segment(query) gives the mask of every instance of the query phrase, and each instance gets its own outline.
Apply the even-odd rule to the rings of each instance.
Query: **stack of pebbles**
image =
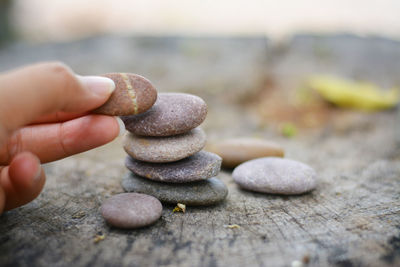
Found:
[[[206,136],[203,130],[198,127],[205,119],[207,112],[206,103],[200,98],[194,95],[179,93],[160,93],[154,106],[146,112],[138,115],[126,116],[121,117],[128,131],[123,140],[123,146],[128,155],[125,164],[130,171],[123,179],[122,186],[125,191],[147,194],[155,197],[165,203],[199,206],[216,204],[226,198],[228,190],[224,183],[215,177],[219,173],[222,159],[216,154],[202,150],[206,143]]]
[[[114,116],[136,115],[144,112],[151,108],[157,99],[157,92],[151,82],[139,75],[127,73],[111,73],[101,75],[114,81],[115,89],[106,103],[92,112],[96,113]],[[153,223],[160,218],[162,211],[162,206],[159,200],[149,195],[134,193],[125,193],[112,196],[103,202],[101,208],[101,213],[106,222],[114,227],[123,228],[136,228],[145,226]]]

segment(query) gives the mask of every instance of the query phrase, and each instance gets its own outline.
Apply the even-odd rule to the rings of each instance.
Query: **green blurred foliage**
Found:
[[[288,122],[281,124],[281,131],[282,135],[288,138],[291,138],[296,136],[298,131],[296,126],[292,123]]]

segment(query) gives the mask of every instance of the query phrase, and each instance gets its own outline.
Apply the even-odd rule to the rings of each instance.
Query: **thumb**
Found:
[[[114,82],[110,79],[96,76],[84,77],[75,75],[70,68],[63,64],[58,62],[51,62],[47,63],[40,63],[22,68],[6,73],[0,75],[0,139],[2,130],[6,135],[24,125],[31,123],[37,118],[44,115],[57,112],[85,112],[93,109],[103,104],[109,97],[112,92],[115,88]]]

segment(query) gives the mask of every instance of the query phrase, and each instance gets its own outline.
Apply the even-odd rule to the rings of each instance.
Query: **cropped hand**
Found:
[[[113,140],[119,133],[118,123],[114,117],[90,114],[89,111],[103,104],[109,97],[115,87],[114,82],[108,78],[92,76],[77,76],[64,64],[55,62],[32,65],[6,73],[0,74],[0,215],[3,211],[12,209],[28,203],[39,195],[45,183],[45,174],[40,164],[60,159],[97,147]]]

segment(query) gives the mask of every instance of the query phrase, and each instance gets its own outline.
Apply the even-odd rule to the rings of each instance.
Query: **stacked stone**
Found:
[[[138,115],[121,117],[128,131],[123,140],[123,146],[128,155],[125,164],[130,171],[123,179],[122,186],[125,191],[147,194],[155,197],[162,202],[174,204],[180,203],[187,205],[210,205],[218,203],[226,198],[228,191],[224,183],[217,178],[221,165],[221,158],[216,154],[202,150],[206,143],[206,136],[204,132],[199,126],[205,119],[207,112],[206,103],[200,98],[194,95],[179,93],[160,93],[154,106],[146,112]]]

